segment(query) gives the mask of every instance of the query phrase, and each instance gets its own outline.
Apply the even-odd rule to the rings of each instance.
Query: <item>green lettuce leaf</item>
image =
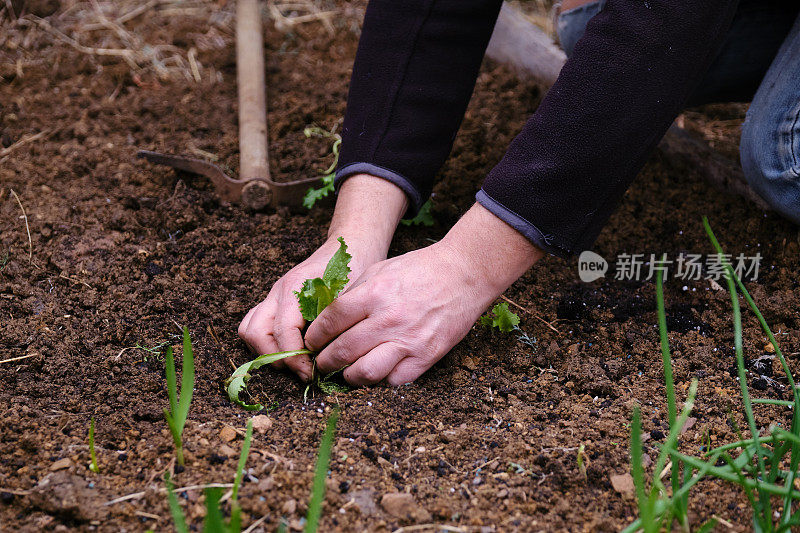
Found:
[[[494,306],[491,313],[495,316],[492,316],[488,313],[480,318],[480,325],[491,327],[496,327],[502,332],[511,332],[520,322],[519,316],[512,312],[511,312],[507,303],[501,303]]]
[[[239,396],[242,391],[246,389],[246,384],[250,377],[250,372],[255,370],[263,366],[285,358],[303,354],[311,354],[312,352],[305,350],[289,351],[263,355],[238,367],[230,377],[225,382],[225,384],[230,401],[248,410],[257,411],[263,409],[263,405],[259,404],[247,404],[240,400]]]
[[[301,313],[306,322],[311,322],[332,302],[345,286],[349,280],[348,276],[351,270],[349,264],[352,257],[347,251],[347,246],[343,238],[339,237],[340,246],[328,263],[322,278],[307,279],[299,291],[294,293],[298,299]]]
[[[435,220],[432,215],[432,202],[429,198],[421,207],[416,216],[410,219],[403,219],[399,222],[406,226],[432,226],[435,224]]]

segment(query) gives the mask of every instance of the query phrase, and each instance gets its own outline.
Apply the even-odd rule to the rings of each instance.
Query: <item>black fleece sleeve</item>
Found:
[[[490,173],[477,197],[479,202],[542,248],[557,255],[577,254],[590,247],[627,188],[702,78],[721,45],[737,6],[737,0],[608,0],[604,9],[589,22],[584,36],[577,44],[572,57],[564,66],[557,81],[500,162]]]
[[[342,132],[343,141],[336,179],[337,188],[348,176],[358,173],[368,173],[391,181],[405,191],[410,200],[409,215],[413,215],[430,195],[435,176],[450,151],[474,87],[476,78],[501,5],[501,0],[371,0],[367,8],[350,84],[347,106]]]
[[[737,0],[609,0],[603,10],[591,20],[558,79],[499,164],[490,172],[476,200],[541,248],[559,256],[589,249],[626,189],[703,76],[720,47],[736,9]],[[431,192],[434,176],[449,152],[473,88],[481,60],[499,11],[499,0],[372,0],[368,7],[354,67],[343,131],[342,155],[337,173],[337,184],[352,174],[366,172],[392,181],[408,193],[414,213]]]

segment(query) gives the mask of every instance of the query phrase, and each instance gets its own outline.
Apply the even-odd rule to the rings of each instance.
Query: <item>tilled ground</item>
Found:
[[[229,6],[202,3],[196,14],[144,16],[125,26],[150,41],[197,49],[202,81],[161,80],[151,71],[136,73],[116,59],[81,54],[35,26],[4,22],[5,42],[0,44],[0,359],[30,357],[0,364],[0,530],[166,531],[171,528],[161,475],[174,465],[171,439],[161,413],[167,403],[161,351],[142,349],[178,343],[178,324],[189,326],[196,352],[197,385],[186,431],[187,465],[174,473],[177,486],[232,481],[241,436],[229,442],[220,437],[224,426],[243,429],[248,414],[227,401],[221,382],[249,356],[235,329],[246,311],[265,296],[272,283],[322,242],[330,209],[294,214],[286,210],[253,212],[218,202],[208,184],[134,159],[137,148],[214,154],[232,173],[237,171],[235,67]],[[256,435],[241,496],[246,525],[266,516],[259,530],[274,531],[281,517],[301,529],[319,440],[332,405],[342,408],[322,521],[322,531],[387,531],[414,523],[446,524],[470,531],[618,530],[636,517],[631,497],[613,490],[609,476],[628,472],[629,421],[633,404],[641,405],[650,456],[667,429],[652,280],[579,282],[575,263],[549,258],[517,281],[505,295],[521,306],[523,339],[475,328],[440,364],[411,386],[370,388],[302,401],[303,387],[290,376],[263,368],[251,381],[251,395],[266,404],[272,427]],[[728,252],[764,256],[752,292],[795,367],[799,349],[798,228],[735,197],[711,189],[690,170],[655,155],[630,190],[594,248],[607,259],[623,253],[711,253],[699,219],[706,213]],[[268,30],[271,165],[278,180],[317,174],[330,163],[329,142],[303,136],[304,126],[335,127],[342,115],[362,4],[344,5],[332,36],[317,22],[290,33]],[[683,449],[696,452],[704,442],[722,443],[736,438],[727,413],[742,411],[735,376],[729,298],[706,281],[668,281],[666,297],[677,387],[682,399],[692,377],[700,380],[694,426],[684,435]],[[487,63],[435,195],[434,228],[401,228],[390,252],[397,255],[437,240],[470,204],[481,181],[538,103],[539,92],[498,65]],[[754,392],[763,397],[789,397],[784,375],[765,349],[766,341],[754,319],[745,315],[745,346]],[[691,506],[696,524],[715,513],[743,531],[750,527],[745,499],[727,486],[705,481],[695,491]],[[696,131],[711,132],[719,146],[735,146],[736,107],[692,113]],[[201,524],[202,491],[186,490],[180,499],[192,524]],[[96,418],[100,474],[87,470],[89,418]],[[416,504],[402,509],[380,504],[384,493],[409,492]],[[783,408],[759,408],[760,425],[789,422]],[[578,469],[577,449],[584,444],[588,461],[585,478]],[[5,152],[6,148],[43,131],[42,136]]]

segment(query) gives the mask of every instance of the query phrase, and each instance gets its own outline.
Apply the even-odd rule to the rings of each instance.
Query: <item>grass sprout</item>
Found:
[[[250,449],[253,429],[252,418],[247,422],[247,428],[238,463],[231,495],[231,515],[229,521],[225,521],[221,505],[224,490],[220,487],[208,487],[204,489],[206,512],[203,528],[203,533],[241,533],[241,508],[238,502],[238,495],[244,475],[245,468]],[[174,488],[168,472],[164,476],[167,492],[168,501],[175,528],[178,533],[188,533],[185,516],[174,492]]]
[[[660,451],[653,479],[648,489],[642,464],[641,415],[638,407],[634,409],[631,436],[631,467],[640,517],[624,531],[642,530],[649,533],[672,528],[674,518],[682,531],[689,531],[687,516],[689,490],[704,477],[713,478],[736,485],[744,492],[751,509],[753,530],[759,533],[776,533],[793,530],[800,526],[798,468],[800,464],[800,395],[789,367],[770,327],[724,253],[705,216],[703,225],[725,271],[725,279],[731,299],[736,363],[743,408],[749,438],[744,436],[731,412],[731,423],[740,440],[711,449],[707,437],[702,458],[685,455],[678,450],[677,439],[688,415],[696,393],[696,381],[692,382],[686,402],[680,416],[675,419],[674,386],[672,380],[663,301],[663,282],[660,271],[657,277],[657,297],[659,325],[670,421],[670,434]],[[740,293],[765,332],[783,369],[792,392],[792,400],[752,399],[748,388],[743,349]],[[769,405],[792,408],[792,420],[789,430],[773,424],[764,432],[760,431],[754,412],[754,405]],[[667,459],[672,461],[670,481],[671,496],[656,475],[663,471]],[[702,532],[710,531],[715,525],[713,519],[698,529]]]
[[[328,419],[325,431],[321,440],[320,447],[317,459],[309,504],[304,531],[306,533],[316,533],[317,531],[326,489],[326,482],[335,432],[336,425],[340,414],[338,409],[334,409]]]
[[[95,473],[99,473],[100,470],[97,461],[96,455],[94,438],[95,434],[95,420],[93,416],[90,421],[89,433],[88,437],[88,441],[90,456],[90,461],[89,470]]]
[[[183,327],[183,351],[180,397],[178,397],[177,384],[173,351],[172,346],[168,347],[166,353],[166,376],[170,408],[164,410],[164,415],[173,438],[178,464],[184,465],[182,434],[188,416],[195,380],[195,373],[193,353],[190,336],[187,328]]]

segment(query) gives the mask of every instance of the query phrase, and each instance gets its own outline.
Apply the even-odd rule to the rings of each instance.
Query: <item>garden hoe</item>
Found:
[[[279,184],[270,178],[268,158],[265,69],[264,61],[261,16],[258,0],[238,0],[236,32],[237,75],[239,114],[240,179],[229,178],[218,166],[203,160],[182,156],[165,154],[149,151],[139,151],[137,156],[153,163],[169,166],[179,170],[204,176],[212,181],[219,196],[222,200],[241,204],[252,209],[283,205],[294,207],[301,206],[305,194],[311,186],[320,182],[319,178],[308,178]]]

